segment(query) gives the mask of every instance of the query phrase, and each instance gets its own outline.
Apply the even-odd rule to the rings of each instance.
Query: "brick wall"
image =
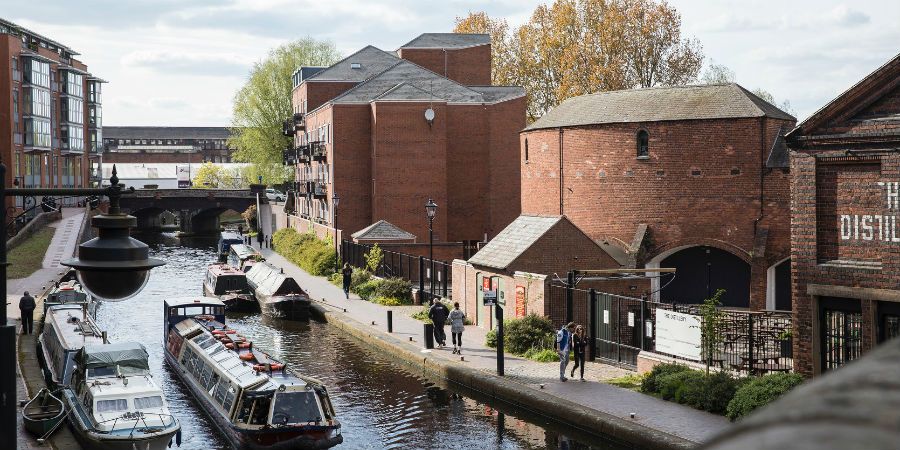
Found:
[[[485,86],[491,84],[491,45],[483,45],[458,49],[422,48],[403,48],[398,51],[400,57],[453,80],[461,84],[471,86],[480,85]]]

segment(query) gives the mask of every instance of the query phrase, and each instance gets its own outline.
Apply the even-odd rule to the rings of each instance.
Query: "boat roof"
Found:
[[[247,273],[247,281],[252,284],[257,292],[266,295],[306,295],[306,292],[298,285],[294,279],[282,273],[281,270],[267,263],[264,262],[253,265]]]
[[[223,302],[219,299],[214,297],[193,296],[191,297],[181,297],[166,299],[164,302],[167,307],[194,305],[204,305],[225,306]]]
[[[108,377],[104,380],[104,384],[93,385],[93,383],[88,383],[92,395],[95,400],[99,400],[111,398],[155,396],[164,396],[160,388],[149,375],[129,376],[126,385],[123,377]]]
[[[233,232],[221,232],[220,240],[236,240],[242,242],[244,241],[242,236],[240,234]]]
[[[245,259],[249,257],[255,256],[260,254],[257,250],[245,244],[235,244],[230,246],[231,251],[235,253],[239,259]]]
[[[49,324],[55,328],[57,337],[63,347],[67,350],[77,350],[88,344],[102,344],[103,340],[100,331],[91,319],[85,320],[82,308],[82,304],[62,304],[50,306],[47,311],[45,320],[45,324]]]
[[[245,275],[244,272],[230,265],[223,263],[216,263],[218,264],[213,264],[208,267],[208,271],[213,273],[218,276],[223,275]]]

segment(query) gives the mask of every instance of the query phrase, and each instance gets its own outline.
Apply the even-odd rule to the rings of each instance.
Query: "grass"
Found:
[[[634,374],[630,374],[620,377],[611,379],[606,381],[607,383],[618,387],[636,391],[640,391],[641,382],[643,378],[641,375]]]
[[[29,237],[21,244],[9,252],[7,259],[10,264],[7,270],[7,279],[13,279],[25,278],[34,272],[42,268],[42,263],[46,252],[49,246],[56,229],[49,227],[45,227],[40,230]]]

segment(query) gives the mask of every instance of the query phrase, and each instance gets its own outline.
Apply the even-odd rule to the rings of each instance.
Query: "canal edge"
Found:
[[[510,379],[500,377],[485,371],[468,367],[456,362],[420,353],[418,347],[414,348],[405,342],[368,327],[362,323],[338,312],[329,311],[317,303],[312,305],[313,310],[329,325],[347,333],[362,343],[395,361],[411,367],[425,376],[437,377],[447,382],[481,393],[489,398],[552,420],[556,422],[575,426],[584,432],[594,435],[604,435],[644,449],[657,450],[688,449],[695,448],[701,444],[645,425],[629,422],[619,417],[581,405],[545,392],[540,391]]]

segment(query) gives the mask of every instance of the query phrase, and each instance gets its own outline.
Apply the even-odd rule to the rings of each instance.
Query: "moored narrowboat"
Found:
[[[263,313],[273,317],[294,320],[304,320],[309,318],[311,300],[306,293],[292,277],[287,276],[279,269],[266,262],[255,263],[247,273],[247,279],[248,285],[254,294]]]
[[[265,259],[257,250],[250,246],[245,244],[232,244],[230,247],[226,263],[246,273],[255,263],[265,261]]]
[[[248,285],[245,273],[236,268],[224,263],[219,263],[208,266],[203,285],[203,292],[204,296],[216,297],[223,301],[227,310],[232,311],[250,312],[259,310],[259,306],[252,294]]]
[[[48,308],[44,317],[44,324],[38,340],[38,352],[47,386],[56,389],[69,385],[73,373],[77,365],[74,357],[83,346],[93,344],[103,344],[105,340],[103,334],[87,312],[87,305],[83,304],[74,303],[53,305]]]
[[[217,245],[217,249],[220,261],[224,262],[228,254],[231,245],[238,244],[242,244],[245,242],[243,236],[235,232],[227,231],[222,231]]]
[[[166,360],[185,384],[202,409],[234,447],[253,450],[320,449],[329,448],[342,443],[341,425],[335,415],[326,387],[316,379],[301,375],[258,348],[225,324],[225,306],[219,299],[208,297],[166,299],[164,306],[164,352]]]

